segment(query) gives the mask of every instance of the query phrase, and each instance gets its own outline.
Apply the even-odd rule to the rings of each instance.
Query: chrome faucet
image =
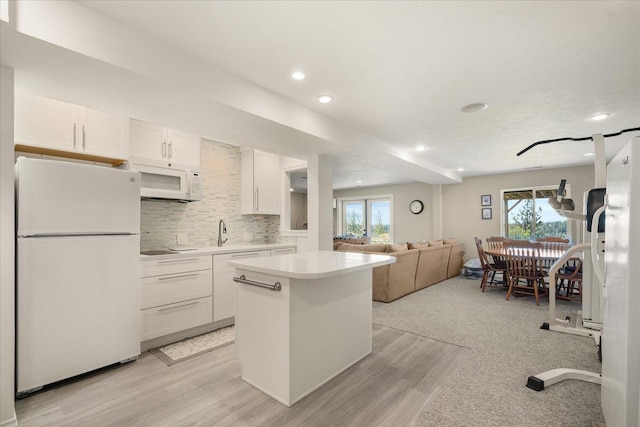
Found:
[[[227,232],[226,225],[222,219],[219,221],[218,232],[218,237],[217,246],[220,247],[224,244],[223,243],[227,242],[228,238],[223,240],[222,239],[222,233],[226,234]]]

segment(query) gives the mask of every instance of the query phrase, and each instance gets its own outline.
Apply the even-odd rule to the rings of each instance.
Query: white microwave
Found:
[[[202,199],[202,183],[200,173],[182,169],[153,166],[135,164],[130,168],[137,171],[141,174],[141,198],[146,199],[166,199],[184,201],[197,201]]]

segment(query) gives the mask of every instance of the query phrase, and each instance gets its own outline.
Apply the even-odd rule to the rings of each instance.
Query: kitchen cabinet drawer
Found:
[[[142,329],[141,333],[142,341],[144,341],[212,322],[212,297],[201,298],[163,306],[142,310]]]
[[[280,249],[274,249],[270,251],[270,255],[273,256],[288,254],[294,254],[296,253],[296,249],[294,248],[284,248]]]
[[[200,270],[202,271],[184,272],[168,275],[149,277],[142,279],[142,308],[145,309],[159,306],[213,295],[212,294],[212,274],[211,270]]]
[[[214,269],[222,267],[228,267],[227,262],[231,260],[243,259],[270,256],[270,250],[256,250],[258,251],[243,252],[226,254],[214,255],[213,260]]]
[[[193,256],[170,258],[164,258],[160,260],[146,260],[142,261],[143,267],[142,277],[150,277],[168,274],[173,274],[193,271],[206,270],[210,270],[212,267],[211,255],[204,255],[202,256]]]

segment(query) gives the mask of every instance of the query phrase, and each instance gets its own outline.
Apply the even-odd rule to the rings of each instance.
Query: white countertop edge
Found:
[[[196,248],[192,250],[178,250],[178,253],[162,255],[140,255],[141,261],[160,260],[168,258],[185,257],[207,255],[215,255],[242,252],[290,248],[296,248],[296,244],[292,243],[279,243],[275,244],[234,244],[218,247],[212,247]]]
[[[347,274],[357,271],[368,269],[397,262],[395,257],[384,254],[360,254],[345,252],[321,251],[297,254],[279,255],[276,259],[272,257],[269,261],[265,262],[264,259],[257,258],[242,260],[229,261],[228,265],[235,267],[236,269],[271,275],[296,279],[320,279],[338,275]],[[303,271],[296,260],[318,257],[319,254],[333,254],[333,259],[340,258],[344,259],[348,257],[348,261],[334,269],[329,269],[326,264],[315,269],[308,269]],[[360,260],[354,260],[357,256]]]

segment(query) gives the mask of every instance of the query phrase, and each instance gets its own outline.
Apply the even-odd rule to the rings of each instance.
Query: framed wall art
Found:
[[[481,206],[491,206],[491,195],[482,195],[481,198]]]
[[[492,219],[492,208],[482,208],[482,219]]]

